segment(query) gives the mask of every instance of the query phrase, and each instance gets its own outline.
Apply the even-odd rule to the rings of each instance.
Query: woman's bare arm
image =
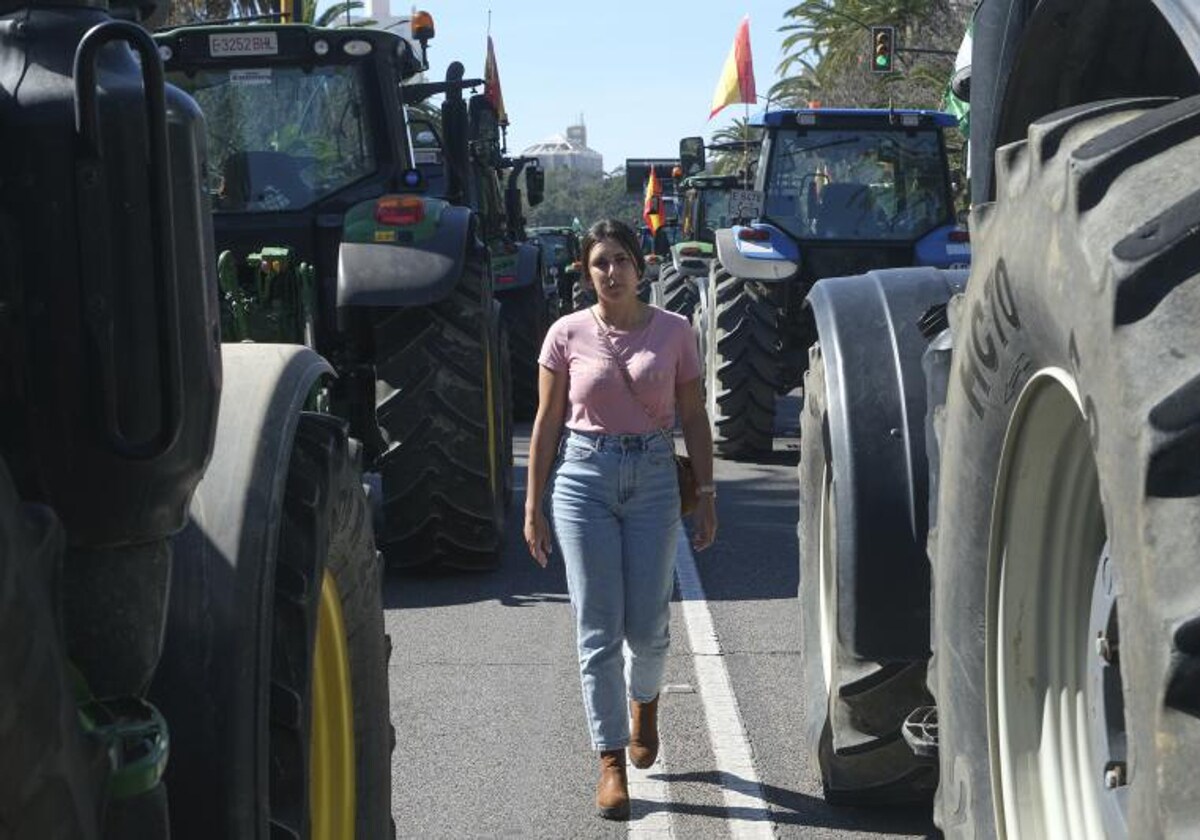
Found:
[[[531,435],[527,481],[524,534],[530,553],[542,566],[546,565],[552,544],[550,532],[542,508],[543,497],[549,478],[549,473],[555,458],[567,410],[568,375],[539,365],[539,403]]]
[[[700,378],[676,385],[676,403],[681,422],[686,449],[691,459],[696,482],[701,488],[714,487],[712,434],[704,402]],[[713,493],[701,493],[697,506],[693,514],[693,547],[698,550],[706,549],[715,539],[717,524],[714,489]]]

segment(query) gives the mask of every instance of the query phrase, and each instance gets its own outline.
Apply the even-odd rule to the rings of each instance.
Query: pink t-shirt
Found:
[[[590,310],[585,309],[560,318],[549,327],[539,358],[540,364],[555,372],[567,372],[569,377],[567,426],[573,430],[617,434],[643,434],[675,425],[675,384],[695,380],[701,373],[695,338],[690,324],[683,316],[651,307],[651,318],[641,327],[633,331],[607,330],[612,345],[623,360],[643,409],[631,394]],[[647,409],[654,415],[654,422],[647,415]]]

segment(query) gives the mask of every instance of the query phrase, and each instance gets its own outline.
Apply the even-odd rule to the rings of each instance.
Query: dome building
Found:
[[[569,126],[566,130],[566,134],[556,134],[523,150],[521,155],[538,157],[542,170],[549,171],[559,171],[566,170],[586,175],[600,177],[603,173],[603,162],[601,154],[587,147],[586,142],[587,138],[586,127],[581,121],[578,125]]]

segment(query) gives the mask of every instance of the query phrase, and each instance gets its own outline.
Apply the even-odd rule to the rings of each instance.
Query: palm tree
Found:
[[[359,20],[351,22],[350,13],[357,10],[364,8],[364,4],[358,0],[344,0],[344,2],[338,2],[328,7],[318,15],[316,14],[317,0],[299,0],[300,13],[298,22],[311,24],[318,27],[325,27],[336,26],[341,19],[346,25],[363,25]]]
[[[281,14],[282,8],[279,0],[175,0],[168,18],[168,26],[199,23],[207,21],[215,22]],[[350,21],[349,13],[363,8],[363,3],[358,0],[340,0],[317,14],[317,0],[296,0],[297,22],[323,27],[336,25],[340,17]],[[372,22],[359,19],[347,24],[354,26],[368,25]]]
[[[897,60],[900,72],[881,76],[870,72],[870,25],[896,25],[901,45],[952,52],[956,49],[971,11],[969,0],[804,0],[784,13],[789,22],[780,29],[789,33],[782,44],[786,54],[778,69],[784,81],[776,85],[780,93],[820,100],[825,105],[847,107],[877,107],[881,106],[938,107],[952,67],[952,56],[901,52]]]
[[[733,123],[714,132],[709,143],[713,153],[711,170],[717,174],[739,174],[747,172],[750,165],[757,157],[757,141],[761,138],[762,130],[749,125],[749,121],[744,118],[735,118]]]

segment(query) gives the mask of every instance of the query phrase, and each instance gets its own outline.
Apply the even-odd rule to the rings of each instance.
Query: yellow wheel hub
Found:
[[[353,837],[355,830],[355,749],[352,690],[346,634],[338,589],[332,575],[325,571],[322,583],[315,644],[311,710],[310,777],[309,801],[312,840],[340,840]]]

